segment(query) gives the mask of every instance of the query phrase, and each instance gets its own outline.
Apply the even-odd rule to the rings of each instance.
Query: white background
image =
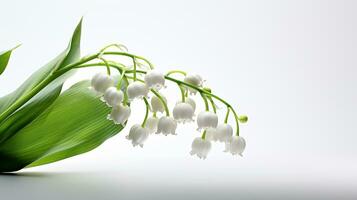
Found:
[[[12,91],[32,73],[66,47],[69,38],[80,17],[84,16],[82,47],[82,55],[94,52],[108,43],[117,42],[127,45],[130,51],[149,59],[162,71],[178,69],[201,74],[215,93],[223,97],[237,108],[238,112],[249,116],[249,122],[241,127],[241,135],[247,140],[247,147],[243,158],[222,153],[223,145],[215,144],[207,160],[203,161],[189,155],[191,141],[200,134],[195,131],[195,124],[182,126],[178,130],[178,137],[151,136],[143,149],[133,148],[125,138],[129,127],[92,152],[49,165],[21,171],[18,175],[0,175],[0,199],[100,199],[203,199],[319,199],[339,199],[356,198],[357,173],[355,116],[357,112],[356,76],[357,26],[356,1],[176,1],[63,1],[1,1],[0,47],[5,50],[19,43],[24,43],[13,55],[10,65],[0,79],[0,97]],[[143,115],[141,102],[136,102],[130,124],[141,121]],[[85,70],[78,73],[66,86],[84,78],[90,78],[96,70]],[[178,96],[178,89],[171,84],[167,91],[173,104]]]

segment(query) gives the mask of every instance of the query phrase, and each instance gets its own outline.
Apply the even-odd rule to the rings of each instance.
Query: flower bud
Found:
[[[94,75],[91,81],[91,86],[98,92],[103,93],[107,90],[106,89],[114,85],[114,80],[109,75],[102,73],[96,73],[98,74]]]
[[[153,133],[157,132],[157,130],[159,119],[156,117],[155,117],[151,116],[153,117],[148,117],[146,123],[146,128],[150,131],[148,132]]]
[[[218,117],[215,113],[208,111],[204,111],[200,113],[199,114],[197,118],[197,122],[198,128],[199,130],[203,129],[212,128],[216,128],[218,123]]]
[[[165,108],[161,100],[155,95],[153,97],[152,95],[151,102],[151,107],[153,112],[159,112],[163,113],[165,110]],[[167,103],[167,101],[165,97],[161,95],[165,103]]]
[[[147,128],[143,128],[141,125],[137,124],[136,124],[132,126],[129,132],[129,135],[125,137],[127,138],[127,139],[132,141],[132,144],[134,147],[138,145],[141,147],[143,147],[143,144],[147,139],[149,135],[149,130]]]
[[[239,122],[244,123],[246,123],[248,121],[248,117],[244,115],[238,117]]]
[[[207,155],[209,152],[211,148],[211,142],[207,140],[200,138],[202,137],[198,137],[196,138],[195,138],[191,146],[192,148],[192,149],[190,153],[192,155],[196,155],[201,159],[206,159]]]
[[[172,135],[176,135],[175,130],[176,132],[177,124],[176,122],[172,117],[164,116],[160,118],[158,123],[157,134],[161,133],[165,135],[172,134]]]
[[[225,148],[225,152],[229,152],[233,155],[238,155],[242,156],[242,154],[246,146],[246,143],[243,137],[239,136],[232,136],[229,141],[229,142],[226,143]]]
[[[107,104],[108,106],[112,107],[117,106],[122,102],[124,95],[122,91],[120,90],[118,90],[114,87],[109,87],[105,92],[103,98],[103,99]]]
[[[218,125],[218,126],[216,130],[217,130],[216,140],[217,139],[221,142],[228,142],[231,138],[233,134],[233,128],[228,124],[222,124]]]
[[[177,121],[180,123],[184,123],[193,121],[194,110],[190,104],[189,103],[181,102],[177,104],[176,104],[173,110],[173,115],[176,121]]]
[[[141,82],[136,81],[131,83],[130,83],[127,88],[127,93],[130,100],[134,100],[136,98],[141,98],[147,96],[147,95],[149,91],[146,85],[147,84],[145,84]]]
[[[185,82],[198,87],[201,87],[203,83],[203,81],[200,75],[188,75],[184,78],[184,82]],[[195,89],[188,87],[187,88],[191,94],[195,94],[198,92]]]
[[[153,70],[147,72],[144,78],[145,82],[149,89],[153,89],[160,90],[163,86],[164,88],[165,80],[164,75],[161,73],[157,71]]]
[[[120,105],[113,107],[111,112],[108,116],[109,121],[110,120],[113,120],[115,124],[120,124],[124,126],[126,121],[127,121],[130,115],[131,111],[130,107],[126,106],[123,106],[122,104],[118,104]]]

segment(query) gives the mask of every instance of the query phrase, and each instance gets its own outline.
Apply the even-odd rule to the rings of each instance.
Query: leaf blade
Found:
[[[19,130],[24,127],[33,120],[50,105],[51,105],[61,92],[63,83],[71,73],[68,73],[58,78],[46,87],[23,106],[17,110],[9,117],[7,119],[0,122],[0,144],[15,134]],[[52,71],[56,69],[67,65],[80,59],[80,49],[81,33],[82,21],[81,19],[74,31],[70,42],[67,48],[59,55],[51,61],[31,75],[22,85],[13,92],[0,99],[0,113],[4,111],[24,95],[49,76]]]
[[[0,76],[4,72],[8,64],[13,50],[14,50],[20,46],[22,45],[20,44],[15,47],[11,49],[6,51],[0,52]]]
[[[106,117],[110,110],[99,98],[92,90],[88,89],[89,82],[85,81],[77,84],[60,95],[52,105],[29,125],[22,129],[15,135],[5,142],[0,148],[0,171],[16,171],[26,166],[32,167],[53,162],[77,155],[92,150],[101,144],[106,140],[121,131],[123,127],[112,123]]]

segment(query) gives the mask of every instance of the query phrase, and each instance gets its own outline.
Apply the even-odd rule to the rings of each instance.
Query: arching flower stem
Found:
[[[227,105],[226,117],[225,115],[224,123],[227,124],[229,116],[230,110],[230,109]]]
[[[203,100],[204,100],[205,108],[206,111],[209,111],[209,106],[207,98],[203,92],[200,92],[200,94]]]
[[[173,70],[169,71],[166,75],[169,76],[172,74],[179,73],[177,74],[181,74],[185,76],[187,75],[187,73],[181,70]]]
[[[146,97],[143,97],[144,103],[145,101],[146,111],[145,116],[143,121],[141,125],[143,128],[145,127],[149,112],[149,110],[150,106]]]
[[[179,84],[177,84],[180,90],[181,94],[181,101],[184,102],[185,102],[185,91],[183,87]]]

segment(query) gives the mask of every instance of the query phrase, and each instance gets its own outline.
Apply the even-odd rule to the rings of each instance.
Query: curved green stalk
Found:
[[[145,101],[146,111],[145,116],[143,121],[141,125],[143,128],[145,127],[149,112],[149,106],[150,108],[148,101],[146,97],[143,97],[144,103]]]

